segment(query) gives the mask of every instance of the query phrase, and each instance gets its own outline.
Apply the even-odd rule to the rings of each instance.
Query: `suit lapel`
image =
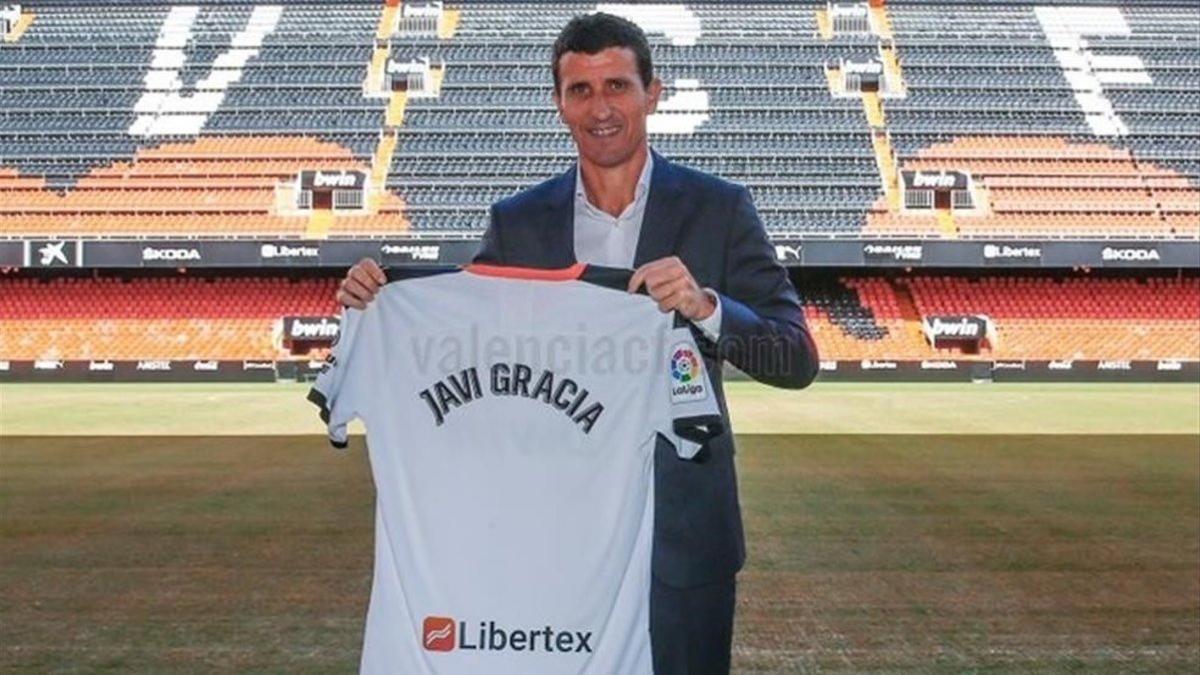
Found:
[[[683,212],[680,200],[683,191],[678,170],[668,161],[652,149],[654,163],[647,201],[634,260],[634,268],[638,267],[648,262],[673,254],[679,231],[682,224]]]
[[[574,249],[574,201],[576,168],[574,162],[568,170],[556,178],[546,197],[542,229],[543,236],[539,239],[542,246],[542,259],[548,267],[567,267],[577,262]]]

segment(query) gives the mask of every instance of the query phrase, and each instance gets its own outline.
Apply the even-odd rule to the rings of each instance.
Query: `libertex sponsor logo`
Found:
[[[457,650],[501,652],[507,651],[558,653],[592,653],[592,631],[559,630],[548,625],[541,628],[531,629],[508,629],[491,620],[474,622],[458,621],[451,617],[428,616],[423,621],[422,642],[426,651],[449,652]]]
[[[315,258],[319,257],[319,248],[315,246],[292,245],[284,244],[266,243],[261,245],[260,250],[260,255],[263,259],[286,258]]]
[[[429,651],[452,651],[456,646],[456,623],[453,618],[429,616],[424,619],[423,626],[423,640],[424,648]]]
[[[1040,259],[1042,255],[1042,249],[1038,246],[1017,246],[1005,244],[985,244],[983,250],[985,259],[989,260],[1030,259]]]

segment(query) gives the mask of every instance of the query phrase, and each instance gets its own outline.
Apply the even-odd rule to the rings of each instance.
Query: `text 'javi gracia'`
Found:
[[[477,367],[472,366],[455,374],[451,374],[420,391],[419,395],[426,403],[438,426],[442,425],[452,409],[483,398],[486,392],[496,396],[519,396],[541,401],[563,412],[587,434],[604,412],[604,405],[597,401],[589,401],[589,392],[570,378],[557,376],[550,369],[542,370],[535,379],[532,367],[519,363],[496,363],[488,369],[489,385],[486,390],[481,386],[481,379]]]

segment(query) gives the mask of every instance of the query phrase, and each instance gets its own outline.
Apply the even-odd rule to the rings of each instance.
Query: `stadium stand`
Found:
[[[917,318],[911,314],[907,323],[900,307],[898,298],[885,280],[876,278],[848,278],[843,280],[827,279],[818,285],[810,281],[803,285],[806,318],[819,347],[822,358],[828,360],[847,360],[889,358],[901,358],[897,354],[911,354],[926,353]]]
[[[199,278],[184,276],[160,276],[139,278],[66,276],[51,279],[13,278],[0,280],[0,318],[6,329],[0,332],[0,354],[9,359],[226,359],[320,358],[324,353],[317,349],[308,354],[293,354],[281,348],[275,323],[285,315],[313,316],[336,315],[338,309],[333,299],[336,283],[330,279],[293,279],[263,276]]]
[[[381,1],[286,3],[37,3],[18,40],[0,42],[0,237],[39,234],[94,236],[178,234],[182,226],[202,235],[265,234],[294,237],[480,232],[490,202],[564,169],[573,157],[571,143],[555,116],[546,64],[549,43],[568,17],[597,7],[586,3],[466,2],[446,4],[433,25],[410,23]],[[1109,4],[983,2],[894,2],[874,8],[868,31],[837,31],[816,3],[697,3],[686,5],[605,5],[640,22],[648,32],[666,93],[651,126],[652,144],[673,159],[748,185],[769,229],[780,236],[1061,237],[1200,238],[1200,54],[1195,10],[1172,2]],[[321,227],[289,188],[299,170],[353,170],[371,174],[362,209],[325,214]],[[898,171],[960,171],[971,176],[972,208],[923,210],[902,207]],[[883,88],[877,93],[842,89],[852,64],[880,64]],[[142,203],[172,206],[105,217],[89,211],[123,201],[135,189]],[[177,193],[181,181],[211,190],[209,197]],[[399,91],[389,91],[388,72],[410,72]],[[288,146],[296,147],[286,162],[275,157]],[[163,166],[167,145],[178,161]]]
[[[918,311],[923,315],[984,313],[995,321],[999,340],[991,352],[996,357],[1034,359],[1131,359],[1167,358],[1195,360],[1200,357],[1200,344],[1197,340],[1197,312],[1200,307],[1200,282],[1163,277],[1102,279],[1071,277],[1052,280],[1024,277],[990,277],[972,279],[944,277],[914,277],[908,286]]]
[[[551,41],[570,16],[599,8],[631,17],[647,31],[665,94],[649,126],[652,146],[677,161],[747,185],[783,261],[800,262],[816,238],[867,257],[858,240],[958,240],[954,245],[1109,240],[1127,255],[1165,248],[1200,239],[1200,15],[1183,0],[1107,1],[898,0],[867,3],[721,2],[606,4],[512,0],[401,3],[370,0],[40,1],[6,14],[0,44],[0,242],[17,251],[10,240],[141,239],[341,240],[472,239],[485,227],[490,203],[566,169],[576,153],[553,108],[548,59]],[[1038,270],[1042,249],[1014,269],[904,269],[906,257],[873,261],[893,269],[792,269],[824,359],[1200,359],[1200,278],[1138,268],[1138,260],[1114,260],[1124,271]],[[293,352],[277,339],[281,316],[332,316],[336,269],[299,270],[313,261],[275,260],[286,272],[191,269],[184,276],[158,258],[159,271],[0,271],[0,363],[25,359],[320,359],[321,348]],[[921,326],[930,315],[987,315],[995,333],[978,353],[931,346]],[[345,179],[349,189],[317,193],[311,184]],[[32,241],[23,252],[26,261],[37,259]]]
[[[806,315],[825,360],[965,358],[1032,359],[1048,360],[1065,359],[1200,359],[1200,278],[1152,276],[1097,277],[1082,275],[1049,276],[999,275],[979,277],[922,274],[896,277],[873,276],[844,278],[819,285],[804,283]],[[995,324],[997,341],[975,355],[965,355],[960,349],[934,349],[921,331],[921,319],[929,315],[987,315]]]
[[[299,171],[317,161],[327,171],[364,170],[364,165],[338,144],[312,138],[268,137],[240,141],[206,137],[191,143],[167,144],[143,152],[136,162],[119,162],[104,168],[95,168],[77,181],[76,188],[61,194],[47,190],[44,180],[0,173],[0,219],[13,225],[23,234],[55,236],[205,235],[228,236],[304,236],[309,216],[277,207],[279,183],[294,180]],[[356,232],[396,232],[406,228],[400,200],[390,193],[380,202],[378,213],[356,218]],[[240,159],[247,149],[255,155],[250,160]]]
[[[825,359],[844,360],[874,358],[923,359],[940,357],[1046,359],[1200,359],[1200,277],[1051,275],[1021,274],[981,277],[924,274],[891,276],[811,276],[801,283],[806,314]],[[266,275],[234,276],[213,275],[130,276],[115,275],[0,278],[0,356],[11,359],[253,359],[318,358],[322,353],[292,354],[278,343],[276,322],[285,316],[334,316],[339,311],[333,298],[337,280],[329,278]],[[986,314],[995,323],[998,341],[975,356],[957,350],[933,349],[921,332],[921,319],[928,315]]]

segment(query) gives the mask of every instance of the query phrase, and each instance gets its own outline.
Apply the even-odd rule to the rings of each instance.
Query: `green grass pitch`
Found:
[[[727,382],[727,395],[735,429],[739,434],[944,433],[1171,433],[1200,434],[1200,384],[862,384],[818,382],[804,391],[784,391],[745,381]],[[308,385],[282,382],[271,384],[0,384],[0,434],[9,435],[280,434],[323,433],[311,405],[303,401]]]
[[[1196,672],[1200,663],[1200,387],[1193,385],[819,385],[802,392],[782,392],[736,382],[729,388],[750,560],[740,577],[734,657],[738,673],[867,672]],[[372,569],[373,490],[361,436],[345,458],[330,451],[300,384],[273,385],[0,385],[0,672],[121,673],[345,673],[356,667]]]

